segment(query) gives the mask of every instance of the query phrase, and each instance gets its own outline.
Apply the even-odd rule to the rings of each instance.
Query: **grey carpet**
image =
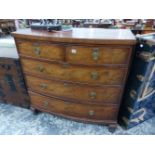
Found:
[[[34,115],[31,110],[21,108],[10,105],[0,103],[0,134],[3,135],[109,135],[113,133],[109,132],[107,127],[102,125],[97,125],[87,124],[76,122],[62,118],[45,113],[39,113],[38,115]],[[147,135],[152,134],[150,135],[155,135],[155,117],[131,129],[127,130],[122,129],[119,125],[118,128],[113,134],[117,135]]]

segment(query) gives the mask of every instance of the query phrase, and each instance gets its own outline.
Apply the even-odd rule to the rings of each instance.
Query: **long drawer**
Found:
[[[94,64],[92,65],[101,64],[114,64],[112,65],[118,64],[122,64],[127,65],[129,62],[129,60],[131,52],[131,47],[117,46],[111,46],[95,47],[77,46],[70,46],[66,48],[66,59],[67,61],[72,63],[87,64]]]
[[[122,87],[116,86],[110,86],[98,87],[86,85],[73,84],[68,82],[63,82],[51,80],[48,80],[42,79],[26,75],[28,76],[25,76],[29,90],[41,93],[46,95],[59,97],[62,98],[75,99],[81,101],[79,100],[85,101],[92,102],[94,103],[99,102],[102,104],[108,103],[119,104],[120,96],[122,92]]]
[[[33,107],[40,110],[40,109],[47,112],[56,114],[70,117],[72,118],[94,120],[103,120],[101,121],[110,120],[116,120],[117,116],[118,108],[119,107],[110,105],[109,106],[91,105],[86,105],[80,104],[76,102],[76,103],[67,102],[65,101],[52,98],[51,98],[36,94],[36,93],[29,92],[30,97],[31,99],[32,107]]]
[[[64,52],[65,50],[64,46],[54,44],[46,43],[25,41],[18,41],[19,54],[20,54],[31,57],[36,58],[46,59],[55,60],[63,60],[64,56]]]
[[[43,78],[50,78],[62,80],[77,82],[86,83],[97,84],[116,85],[120,85],[124,84],[125,79],[127,70],[126,68],[110,67],[90,67],[84,66],[70,65],[65,63],[59,64],[61,63],[53,63],[41,62],[39,61],[26,59],[22,58],[21,60],[23,67],[23,69],[25,73],[29,73],[37,75]]]

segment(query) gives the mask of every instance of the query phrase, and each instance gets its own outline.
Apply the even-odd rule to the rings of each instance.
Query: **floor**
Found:
[[[34,115],[32,111],[27,109],[25,109],[11,105],[0,103],[0,135],[111,135],[112,133],[109,132],[107,127],[105,126],[99,125],[85,124],[69,120],[55,116],[45,113],[39,113],[38,115]],[[155,135],[155,117],[153,117],[153,118],[131,129],[127,130],[122,129],[119,125],[118,128],[113,134],[117,135]]]

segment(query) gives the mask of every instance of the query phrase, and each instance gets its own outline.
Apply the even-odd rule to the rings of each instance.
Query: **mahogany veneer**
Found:
[[[108,124],[110,128],[115,128],[117,123],[117,116],[129,68],[131,61],[132,49],[135,43],[135,38],[129,30],[115,30],[80,28],[76,28],[68,32],[50,32],[33,30],[29,29],[16,31],[13,35],[15,39],[22,66],[31,100],[31,108],[47,112],[80,121],[95,123]]]

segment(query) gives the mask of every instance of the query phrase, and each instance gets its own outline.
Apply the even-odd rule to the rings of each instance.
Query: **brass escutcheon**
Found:
[[[44,107],[47,108],[49,103],[47,102],[49,101],[44,101],[43,104],[44,102]]]
[[[89,116],[94,116],[95,112],[92,110],[89,111]]]
[[[40,87],[43,89],[46,89],[47,88],[47,84],[42,83],[41,85],[40,83]]]
[[[93,48],[92,55],[93,60],[97,61],[99,58],[99,48]]]
[[[35,53],[38,57],[40,55],[41,51],[40,52],[40,47],[35,47]]]
[[[36,70],[40,72],[43,72],[44,71],[44,67],[42,66],[37,66]]]
[[[95,92],[90,92],[90,97],[91,99],[95,99],[97,95],[97,93]]]
[[[98,72],[93,72],[91,73],[91,77],[93,80],[97,80],[99,77],[99,76]]]

